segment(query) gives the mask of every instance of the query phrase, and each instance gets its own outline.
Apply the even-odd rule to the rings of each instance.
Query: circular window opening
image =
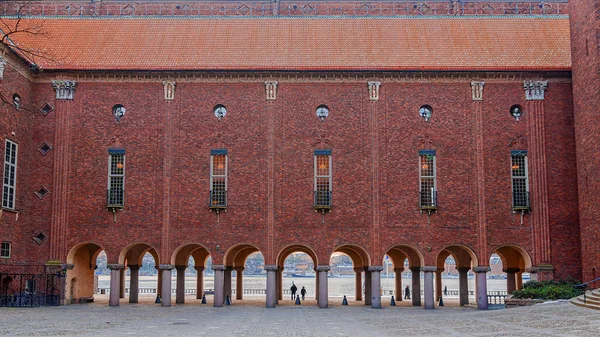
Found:
[[[117,104],[113,106],[112,111],[114,116],[118,123],[122,117],[123,117],[126,112],[126,108],[122,105],[121,104]]]
[[[12,99],[13,97],[13,106],[14,106],[16,110],[20,110],[21,106],[21,98],[18,94],[14,93]]]
[[[224,117],[226,116],[227,112],[226,106],[219,104],[215,106],[213,110],[214,115],[216,116],[219,121]]]
[[[431,106],[427,105],[424,105],[420,107],[419,111],[419,115],[427,121],[431,118],[433,110]]]
[[[510,109],[510,115],[518,121],[522,116],[524,112],[523,111],[522,107],[519,105],[512,105]]]
[[[325,105],[319,105],[316,110],[316,114],[318,118],[319,118],[323,121],[328,117],[329,113],[329,108]]]

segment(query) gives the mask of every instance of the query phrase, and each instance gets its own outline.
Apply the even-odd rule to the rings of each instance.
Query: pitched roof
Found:
[[[42,51],[51,59],[38,58],[33,59],[40,68],[50,70],[331,70],[399,70],[410,71],[429,70],[433,71],[504,70],[569,70],[571,66],[570,51],[569,22],[567,17],[471,17],[331,18],[274,18],[270,17],[238,18],[86,18],[47,18],[22,19],[21,25],[42,25],[44,34],[15,34],[11,36],[15,43]]]

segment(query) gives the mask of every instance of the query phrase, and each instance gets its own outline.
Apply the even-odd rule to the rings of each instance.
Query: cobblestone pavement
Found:
[[[600,312],[575,306],[565,302],[556,302],[527,307],[481,311],[471,307],[446,306],[431,311],[404,305],[376,310],[365,306],[353,305],[347,307],[336,305],[328,309],[320,309],[312,305],[295,306],[288,303],[274,309],[267,309],[260,305],[264,301],[256,301],[250,306],[247,300],[221,308],[215,308],[209,305],[200,306],[195,303],[164,308],[150,303],[132,304],[123,303],[120,307],[109,307],[104,303],[99,303],[43,308],[0,308],[0,335],[5,336],[217,336],[425,336],[527,336],[531,337],[564,336],[600,337]]]

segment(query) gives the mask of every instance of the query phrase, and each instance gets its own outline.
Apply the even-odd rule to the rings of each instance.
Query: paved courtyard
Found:
[[[320,309],[310,305],[295,306],[283,305],[275,309],[268,309],[258,305],[237,305],[220,308],[190,304],[164,308],[146,303],[133,305],[127,304],[114,308],[98,303],[57,307],[24,309],[16,308],[0,308],[0,335],[7,336],[228,336],[478,336],[529,336],[533,337],[560,336],[600,336],[600,312],[575,306],[565,302],[556,302],[527,307],[481,311],[470,307],[464,308],[448,306],[432,310],[403,306],[386,308],[378,310],[363,306],[334,306],[328,309]]]

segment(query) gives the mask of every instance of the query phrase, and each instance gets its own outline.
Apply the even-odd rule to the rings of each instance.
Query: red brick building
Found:
[[[267,307],[275,306],[282,293],[282,268],[289,253],[300,251],[310,255],[316,267],[319,306],[327,307],[327,273],[332,252],[350,255],[356,272],[356,300],[362,300],[361,283],[365,277],[365,303],[380,308],[379,275],[386,254],[401,273],[407,258],[413,275],[412,291],[420,292],[419,274],[425,273],[424,307],[434,308],[434,290],[440,295],[444,261],[452,254],[461,278],[461,304],[468,303],[467,272],[476,272],[478,308],[487,308],[486,278],[492,253],[501,256],[509,292],[520,287],[523,271],[535,279],[593,279],[597,256],[594,194],[595,174],[593,102],[597,99],[596,47],[589,42],[596,25],[579,13],[591,13],[590,8],[571,6],[571,30],[566,2],[524,3],[393,2],[355,3],[264,2],[190,3],[149,2],[145,3],[39,1],[22,7],[10,2],[4,5],[3,30],[16,32],[3,41],[0,89],[3,99],[0,129],[4,138],[5,163],[0,235],[2,246],[0,272],[62,271],[62,298],[72,300],[91,296],[96,255],[104,249],[111,269],[111,305],[118,305],[125,268],[131,269],[131,290],[137,289],[137,273],[144,253],[152,253],[165,281],[177,269],[177,303],[184,302],[184,271],[190,254],[201,271],[208,256],[212,257],[215,280],[215,306],[231,293],[231,270],[242,271],[247,255],[260,250],[265,259],[267,274]],[[163,305],[171,305],[171,281],[161,283]],[[421,305],[421,296],[413,296],[413,305]],[[396,276],[397,291],[402,290],[401,278]]]

